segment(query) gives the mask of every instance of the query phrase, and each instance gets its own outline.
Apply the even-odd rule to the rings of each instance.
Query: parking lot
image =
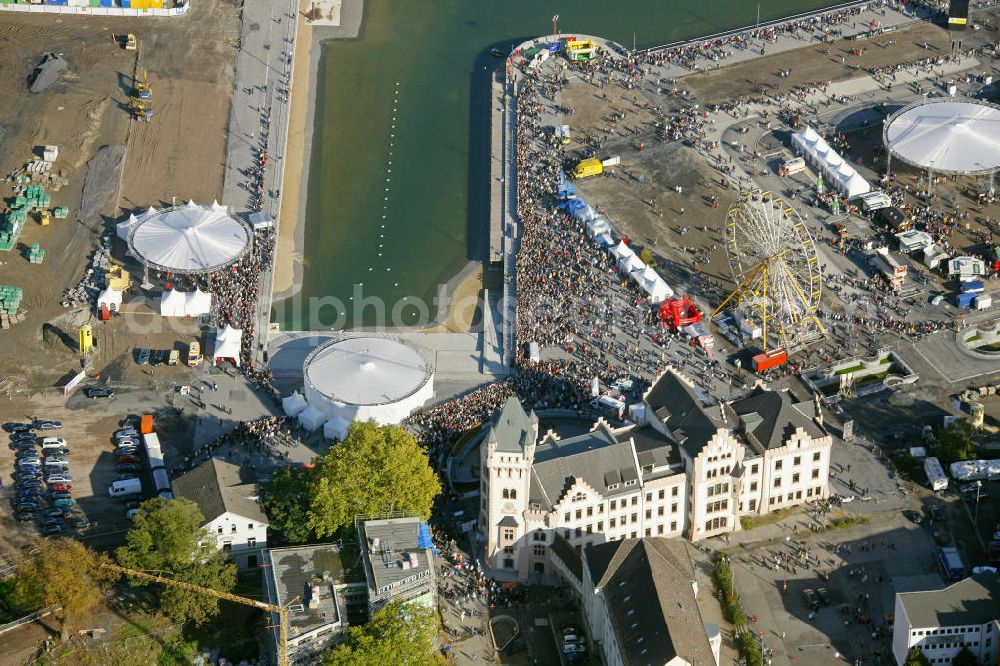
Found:
[[[30,398],[14,398],[0,402],[0,422],[31,422],[32,418],[58,420],[63,424],[59,429],[38,432],[43,436],[52,436],[64,439],[68,462],[68,475],[72,478],[70,496],[74,503],[69,516],[75,520],[86,519],[90,524],[85,529],[73,532],[87,544],[97,547],[116,545],[131,523],[126,517],[126,505],[121,499],[109,499],[107,489],[118,473],[111,436],[124,416],[162,409],[164,397],[152,391],[130,393],[122,399],[117,396],[110,398],[88,399],[80,393],[67,399],[60,393],[34,395]],[[6,537],[0,541],[0,556],[8,559],[15,556],[23,545],[42,534],[42,512],[49,507],[48,489],[42,486],[39,517],[33,522],[17,522],[13,508],[18,492],[15,486],[15,451],[10,448],[10,435],[3,433],[4,446],[0,447],[0,479],[4,501],[0,503],[0,522]]]

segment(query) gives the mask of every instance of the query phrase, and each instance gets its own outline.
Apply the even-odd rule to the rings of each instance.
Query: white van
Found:
[[[41,445],[43,449],[58,448],[62,448],[66,447],[66,442],[64,438],[52,437],[48,437],[43,439]]]

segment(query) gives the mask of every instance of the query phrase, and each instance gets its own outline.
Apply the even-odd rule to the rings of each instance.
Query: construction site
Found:
[[[91,300],[106,272],[117,287],[132,288],[130,276],[111,255],[115,222],[136,210],[169,205],[173,199],[208,201],[221,198],[227,132],[239,35],[238,13],[231,2],[210,0],[195,4],[187,16],[168,19],[100,18],[65,20],[48,15],[6,15],[0,33],[5,46],[0,56],[0,86],[7,103],[0,111],[0,136],[6,149],[0,157],[4,205],[0,220],[0,327],[9,347],[19,352],[0,361],[0,392],[23,394],[57,385],[60,379],[79,370],[77,331],[88,322],[94,326],[94,352],[90,360],[96,374],[124,381],[141,377],[139,367],[126,360],[130,351],[123,317],[100,322]],[[149,345],[167,347],[189,335],[185,330],[149,335]]]

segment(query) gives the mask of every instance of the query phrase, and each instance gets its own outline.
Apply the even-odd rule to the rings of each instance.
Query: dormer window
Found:
[[[625,485],[628,486],[632,486],[637,484],[637,480],[633,479],[631,479],[625,481]]]
[[[642,472],[645,474],[652,473],[653,469],[653,465],[644,465],[642,468]]]
[[[619,488],[620,484],[616,483],[612,483],[614,484],[610,484],[608,487],[609,490],[614,490]]]

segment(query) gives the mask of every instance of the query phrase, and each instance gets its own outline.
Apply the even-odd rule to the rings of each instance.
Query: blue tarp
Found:
[[[552,52],[556,52],[560,51],[562,47],[560,42],[550,42],[547,46],[548,50]]]
[[[985,286],[982,280],[963,280],[961,283],[961,291],[964,293],[980,293],[985,290]]]
[[[566,209],[571,213],[581,209],[585,208],[587,204],[581,199],[577,198],[566,202]]]
[[[438,555],[438,551],[434,545],[430,533],[429,527],[425,522],[420,522],[418,528],[418,547],[422,549],[430,548],[435,555]]]

